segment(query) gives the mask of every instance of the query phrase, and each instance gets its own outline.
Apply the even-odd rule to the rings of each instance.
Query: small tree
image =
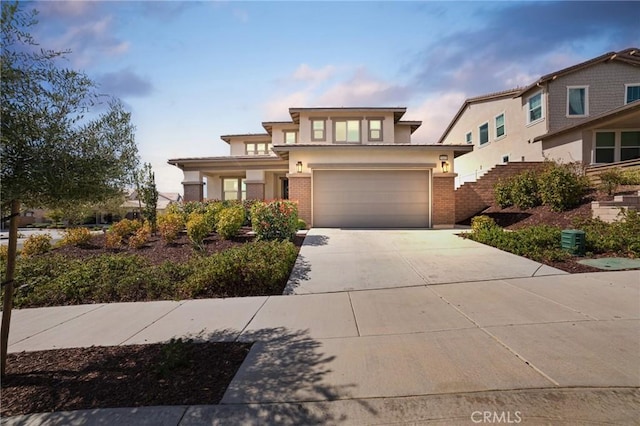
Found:
[[[145,205],[141,207],[142,216],[144,220],[149,222],[151,226],[152,232],[155,232],[157,225],[157,211],[158,193],[155,182],[155,176],[150,163],[144,163],[143,167],[136,172],[136,182],[138,198]]]

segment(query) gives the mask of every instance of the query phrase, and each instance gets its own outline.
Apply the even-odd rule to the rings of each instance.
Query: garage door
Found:
[[[376,228],[429,227],[429,172],[424,170],[363,170],[353,171],[331,170],[318,170],[313,172],[313,227],[369,227]]]

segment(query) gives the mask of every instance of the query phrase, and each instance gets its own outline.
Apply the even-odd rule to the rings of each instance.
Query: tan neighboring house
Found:
[[[474,150],[456,159],[457,185],[475,180],[497,164],[516,161],[542,161],[546,158],[563,162],[581,162],[587,165],[611,163],[640,158],[640,62],[639,48],[631,48],[616,52],[610,52],[587,61],[543,76],[529,86],[473,98],[465,101],[439,140],[438,144],[449,145],[468,144]]]
[[[171,159],[169,163],[183,170],[184,201],[203,200],[205,177],[207,185],[207,198],[224,200],[271,199],[291,199],[298,203],[299,215],[312,227],[409,227],[413,228],[450,227],[455,221],[454,184],[455,174],[453,158],[472,150],[470,146],[422,144],[412,141],[412,135],[422,122],[401,120],[407,108],[362,108],[289,108],[290,121],[262,122],[265,133],[228,135],[220,137],[230,148],[230,156]]]
[[[140,214],[141,208],[146,205],[138,199],[137,191],[134,190],[127,194],[124,202],[121,206],[122,209],[126,211],[126,217],[131,218],[136,217]],[[158,194],[158,200],[156,204],[156,210],[159,215],[165,212],[167,207],[172,203],[177,203],[183,201],[182,195],[178,193],[160,192]]]

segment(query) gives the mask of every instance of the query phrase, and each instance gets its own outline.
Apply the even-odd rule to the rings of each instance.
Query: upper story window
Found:
[[[626,84],[625,87],[625,104],[640,100],[640,83],[636,84]]]
[[[296,144],[297,142],[297,132],[295,131],[284,131],[284,138],[285,144]]]
[[[326,123],[325,119],[311,119],[311,141],[326,141],[326,131],[325,129]]]
[[[568,86],[567,89],[567,117],[583,117],[588,115],[588,86]]]
[[[266,155],[270,154],[271,147],[272,147],[271,143],[263,142],[258,142],[254,143],[246,143],[246,155]]]
[[[479,144],[482,145],[488,143],[489,139],[489,128],[488,123],[484,123],[483,125],[479,126]]]
[[[334,119],[334,141],[337,143],[360,143],[360,120],[344,119]]]
[[[471,144],[473,143],[472,136],[472,132],[467,132],[465,136],[465,140],[467,144]]]
[[[375,118],[377,119],[368,119],[369,128],[368,141],[383,141],[382,123],[382,119]]]
[[[527,124],[530,124],[542,119],[543,118],[542,97],[542,92],[538,92],[538,93],[528,98],[527,103]]]
[[[505,125],[505,118],[504,113],[501,114],[495,117],[495,132],[496,138],[498,138],[502,137],[506,134]]]

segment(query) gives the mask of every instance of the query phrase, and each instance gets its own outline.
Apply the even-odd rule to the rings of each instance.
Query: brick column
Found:
[[[455,179],[458,174],[452,173],[438,173],[433,175],[432,198],[432,224],[433,228],[454,228],[456,216],[455,191]]]
[[[192,201],[203,201],[203,190],[204,182],[182,182],[184,190],[184,195],[183,199],[185,202]]]
[[[264,195],[265,183],[262,181],[246,181],[246,200],[264,200]]]
[[[289,182],[289,199],[298,203],[298,216],[306,222],[308,226],[312,226],[311,215],[311,173],[291,173],[287,175]]]

